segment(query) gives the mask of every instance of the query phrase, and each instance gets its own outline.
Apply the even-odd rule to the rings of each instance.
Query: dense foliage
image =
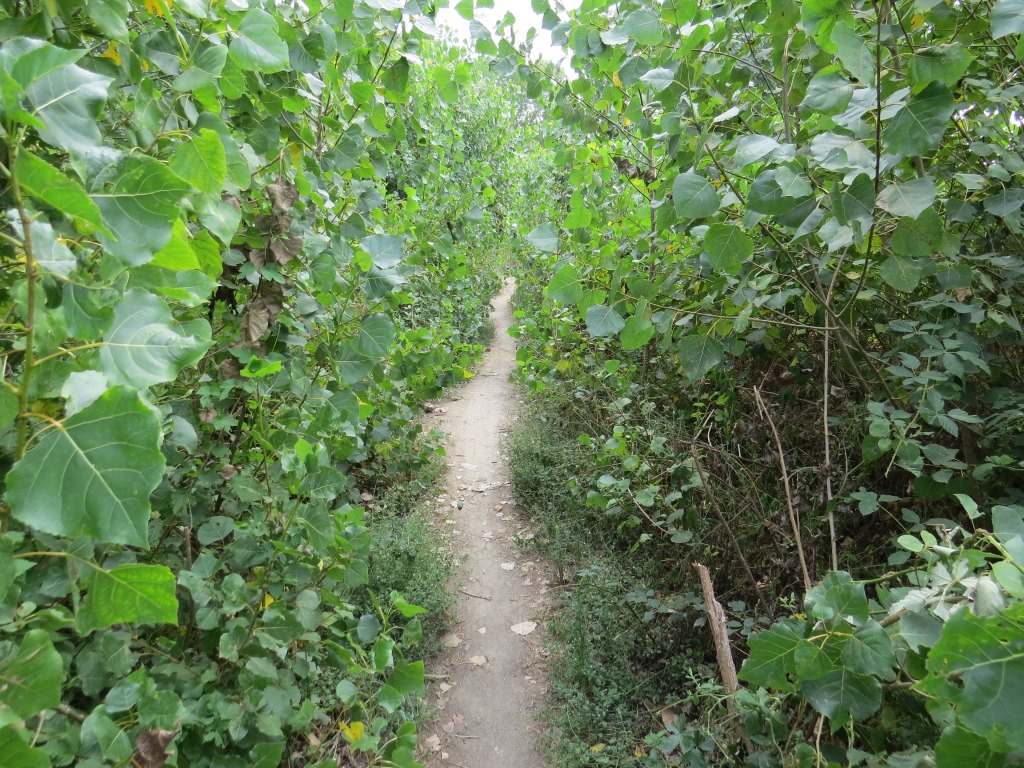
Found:
[[[494,142],[523,140],[531,128],[514,117],[520,93],[436,38],[433,10],[413,2],[258,3],[197,0],[28,0],[0,5],[0,492],[0,761],[5,765],[275,766],[281,764],[335,765],[363,752],[362,764],[413,766],[416,704],[408,697],[423,691],[423,609],[402,596],[421,594],[420,584],[394,585],[391,555],[422,544],[424,533],[394,517],[416,493],[418,471],[438,448],[416,423],[419,403],[468,376],[485,338],[489,300],[522,202],[524,165]]]
[[[632,651],[637,674],[669,662],[678,649],[672,630],[690,633],[703,608],[690,562],[708,563],[727,610],[744,683],[727,713],[714,693],[687,719],[675,720],[682,689],[653,704],[636,696],[639,728],[661,731],[631,742],[609,718],[571,736],[594,744],[591,761],[610,764],[803,764],[993,766],[1020,759],[1019,692],[1024,684],[1022,611],[1024,554],[1022,330],[1024,164],[1020,113],[1024,12],[1021,0],[892,2],[761,0],[730,3],[586,1],[568,15],[536,2],[555,41],[570,51],[575,80],[535,64],[525,73],[530,91],[561,124],[547,133],[558,169],[546,223],[531,231],[520,294],[519,357],[523,381],[542,398],[542,417],[577,435],[592,459],[573,482],[576,511],[607,547],[630,546],[659,568],[604,601],[643,610],[644,622],[610,634],[648,637]],[[579,589],[596,588],[594,565],[569,576]],[[709,639],[693,664],[712,659]]]

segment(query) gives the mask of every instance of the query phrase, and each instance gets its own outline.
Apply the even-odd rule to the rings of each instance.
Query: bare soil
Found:
[[[434,404],[427,423],[446,433],[447,492],[438,498],[437,521],[447,529],[459,565],[457,621],[444,638],[448,651],[427,669],[437,680],[430,693],[438,717],[422,731],[426,764],[432,768],[541,768],[546,764],[537,745],[539,732],[535,719],[546,691],[543,616],[550,569],[529,551],[530,527],[518,517],[508,478],[503,442],[520,401],[510,378],[515,366],[515,346],[507,331],[512,320],[510,300],[514,287],[510,282],[494,301],[495,338],[475,376],[446,400]]]

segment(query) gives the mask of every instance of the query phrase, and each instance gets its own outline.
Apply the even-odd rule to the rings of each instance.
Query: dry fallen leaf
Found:
[[[485,656],[480,655],[471,657],[470,656],[469,662],[476,666],[481,666],[481,667],[487,663],[487,660]]]
[[[501,564],[502,569],[507,571],[511,571],[515,569],[515,562],[506,562]]]
[[[441,641],[444,646],[450,648],[454,648],[461,644],[462,638],[454,633],[447,633],[441,637]]]
[[[486,627],[479,627],[477,630],[477,632],[481,634],[485,634],[487,630],[486,631]]]
[[[440,751],[441,747],[440,741],[440,737],[435,734],[426,739],[424,743],[427,748],[434,752]]]
[[[450,721],[450,722],[443,724],[442,728],[445,732],[450,734],[453,733],[455,726],[454,722]]]
[[[159,729],[154,729],[149,731],[144,731],[137,736],[135,744],[135,751],[132,757],[132,765],[141,768],[162,768],[170,755],[167,748],[178,732]]]
[[[447,693],[452,687],[450,684],[442,682],[439,687],[441,693]]]
[[[525,621],[511,626],[510,628],[513,633],[523,636],[530,634],[537,628],[537,623],[533,621]]]

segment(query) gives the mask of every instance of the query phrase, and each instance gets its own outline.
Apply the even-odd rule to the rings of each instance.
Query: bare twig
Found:
[[[759,388],[755,386],[753,389],[759,411],[769,424],[775,440],[790,521],[798,554],[804,583],[805,591],[810,591],[812,584],[802,543],[799,520],[793,501],[782,443],[776,426],[761,395]]]
[[[828,516],[832,570],[838,570],[837,542],[834,511],[832,503],[833,499],[831,455],[831,436],[829,420],[830,390],[830,336],[828,328],[829,318],[826,312],[825,317],[826,330],[824,334],[823,406],[824,471],[825,475],[825,498]]]
[[[769,606],[761,592],[760,588],[742,548],[739,544],[718,503],[717,499],[713,493],[703,471],[697,450],[695,446],[691,446],[691,453],[693,457],[695,467],[706,494],[716,514],[721,522],[756,593],[761,607],[766,613],[770,613]]]
[[[463,589],[459,589],[459,592],[465,595],[475,598],[489,601],[493,598],[489,596],[484,596],[476,594],[471,593]]]

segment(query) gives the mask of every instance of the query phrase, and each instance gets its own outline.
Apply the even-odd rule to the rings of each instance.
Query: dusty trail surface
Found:
[[[544,760],[536,745],[538,732],[534,719],[546,689],[541,641],[546,571],[519,543],[531,537],[524,522],[518,520],[501,445],[519,400],[509,377],[515,366],[515,347],[507,332],[513,316],[509,304],[514,286],[510,282],[494,302],[495,340],[478,369],[477,375],[446,401],[438,403],[428,422],[446,433],[447,492],[438,499],[438,522],[449,530],[456,559],[462,559],[458,576],[457,623],[443,639],[449,651],[428,670],[440,678],[431,695],[439,717],[421,732],[430,768],[543,768]]]

